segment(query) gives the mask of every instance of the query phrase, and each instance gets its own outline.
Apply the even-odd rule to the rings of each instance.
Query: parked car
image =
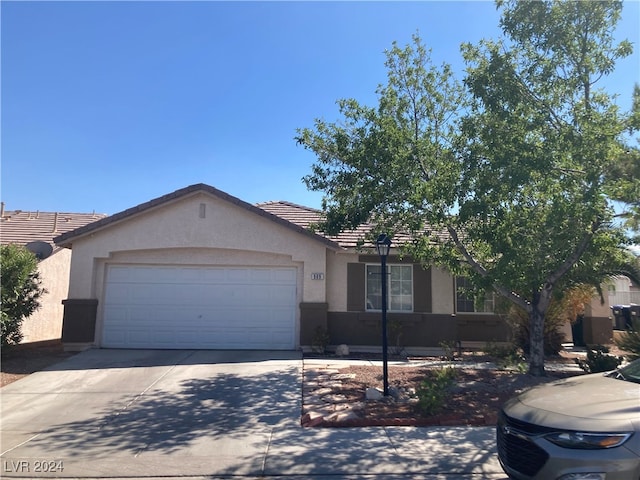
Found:
[[[577,376],[541,385],[531,389],[505,403],[499,415],[497,427],[497,447],[499,460],[505,472],[512,478],[522,480],[640,480],[640,359],[612,372]]]

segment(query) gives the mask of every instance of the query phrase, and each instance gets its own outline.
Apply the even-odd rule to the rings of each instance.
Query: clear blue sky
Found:
[[[96,212],[112,214],[193,183],[206,183],[251,203],[272,200],[284,200],[319,208],[321,195],[307,191],[300,178],[309,173],[314,157],[295,144],[296,128],[311,126],[316,117],[337,121],[336,99],[351,97],[375,106],[377,85],[385,81],[384,52],[395,39],[403,46],[417,30],[432,51],[435,62],[447,61],[462,73],[459,44],[499,35],[497,11],[491,2],[273,2],[1,2],[2,104],[2,197],[7,209],[74,212]],[[633,84],[640,81],[640,2],[626,2],[618,35],[634,42],[636,51],[608,79],[609,88],[620,93],[619,105],[629,109]]]

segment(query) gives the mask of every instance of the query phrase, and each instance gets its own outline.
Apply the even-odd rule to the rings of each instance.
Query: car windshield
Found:
[[[633,382],[640,383],[640,359],[638,359],[621,368],[618,369],[613,372],[611,372],[610,376],[619,379]]]

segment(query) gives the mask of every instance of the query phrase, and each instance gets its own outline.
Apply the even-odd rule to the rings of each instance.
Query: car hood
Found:
[[[600,373],[574,377],[541,385],[533,388],[508,402],[504,409],[507,415],[527,422],[554,428],[594,431],[630,431],[638,428],[634,421],[640,417],[640,384],[607,377]]]

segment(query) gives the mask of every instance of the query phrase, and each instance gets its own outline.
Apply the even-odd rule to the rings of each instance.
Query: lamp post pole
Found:
[[[388,373],[388,347],[387,324],[387,283],[386,260],[386,256],[381,257],[382,276],[381,280],[382,294],[382,338],[383,360],[383,388],[384,396],[389,396]]]
[[[387,270],[386,261],[390,250],[391,240],[386,234],[381,234],[376,241],[376,246],[381,262],[381,291],[382,296],[381,300],[382,318],[382,346],[383,368],[383,388],[384,396],[389,396],[388,373],[388,347],[387,324]]]

